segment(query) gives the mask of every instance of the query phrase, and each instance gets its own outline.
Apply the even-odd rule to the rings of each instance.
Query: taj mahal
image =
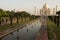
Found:
[[[49,6],[45,3],[41,9],[40,10],[40,15],[46,15],[47,16],[56,15],[56,8],[49,8]]]

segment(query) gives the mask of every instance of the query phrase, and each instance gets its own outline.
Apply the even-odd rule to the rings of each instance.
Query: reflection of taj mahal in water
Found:
[[[45,6],[44,4],[43,8],[40,9],[40,15],[55,15],[56,13],[56,9],[54,8],[49,8],[47,4],[45,2]]]

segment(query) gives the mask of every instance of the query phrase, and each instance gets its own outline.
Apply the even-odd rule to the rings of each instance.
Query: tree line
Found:
[[[48,16],[49,19],[53,21],[53,22],[59,26],[59,22],[60,16],[60,11],[58,11],[55,13],[59,16]]]
[[[1,24],[1,20],[2,22],[1,18],[4,17],[9,17],[11,26],[13,22],[12,23],[13,18],[16,18],[17,19],[17,23],[19,23],[19,21],[20,17],[23,22],[23,19],[25,19],[25,22],[27,18],[32,19],[34,19],[38,17],[38,16],[33,15],[29,15],[31,14],[25,11],[19,11],[21,12],[18,11],[16,12],[12,10],[13,11],[6,10],[8,11],[1,9],[0,10],[0,26]]]

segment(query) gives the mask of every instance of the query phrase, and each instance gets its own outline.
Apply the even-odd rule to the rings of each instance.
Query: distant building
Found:
[[[40,15],[50,16],[51,15],[55,15],[56,13],[56,9],[54,7],[53,9],[48,7],[48,6],[45,2],[45,6],[44,4],[43,8],[40,9]]]

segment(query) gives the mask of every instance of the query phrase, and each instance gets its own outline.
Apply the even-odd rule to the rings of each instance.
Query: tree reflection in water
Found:
[[[19,29],[17,29],[17,32],[19,32]]]
[[[33,29],[33,24],[32,27]]]
[[[17,36],[17,40],[19,40],[19,36]]]
[[[28,28],[27,31],[28,33]]]
[[[13,37],[13,32],[11,34]]]

